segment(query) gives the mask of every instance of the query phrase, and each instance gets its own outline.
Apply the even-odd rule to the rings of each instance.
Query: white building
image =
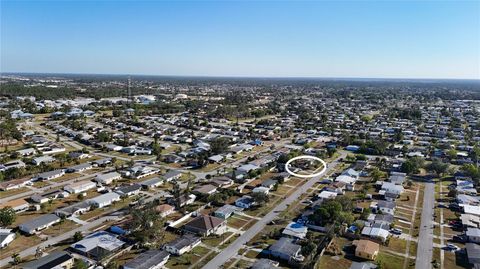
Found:
[[[89,203],[90,204],[98,208],[102,208],[108,206],[117,201],[121,201],[119,200],[121,199],[119,194],[112,192],[110,192],[93,198],[88,201]]]
[[[111,172],[109,173],[98,175],[96,176],[95,181],[102,184],[106,184],[106,185],[110,184],[115,180],[117,180],[121,178],[121,176],[119,173],[115,172]]]
[[[95,183],[91,181],[82,181],[80,182],[74,183],[64,187],[64,191],[65,190],[73,194],[82,193],[80,192],[85,192],[96,187],[96,183]]]

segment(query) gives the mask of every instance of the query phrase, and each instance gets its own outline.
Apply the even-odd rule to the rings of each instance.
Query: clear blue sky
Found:
[[[191,2],[145,1],[85,1],[81,2],[63,1],[1,1],[1,47],[0,72],[45,72],[172,75],[310,77],[475,78],[480,79],[480,1],[461,2],[457,1],[401,1],[311,2],[287,1],[239,2],[231,1]]]

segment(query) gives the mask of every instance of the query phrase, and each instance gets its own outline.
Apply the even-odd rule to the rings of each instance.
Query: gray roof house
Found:
[[[180,256],[187,252],[188,252],[201,243],[201,238],[193,235],[191,234],[186,234],[179,238],[178,238],[171,242],[164,245],[164,249],[168,252],[174,255]]]
[[[468,262],[475,268],[480,268],[480,246],[474,243],[466,243],[465,245],[467,257],[468,257]]]
[[[235,207],[237,206],[229,205],[228,204],[221,207],[214,212],[214,216],[219,218],[226,219],[228,218],[236,212],[241,210],[241,208]]]
[[[24,269],[37,269],[58,268],[72,268],[74,264],[74,257],[65,251],[56,251],[47,255],[25,264],[21,266]]]
[[[168,260],[170,256],[168,252],[161,250],[157,250],[153,249],[142,253],[138,256],[132,260],[123,265],[123,269],[154,269],[161,268]]]
[[[292,262],[303,261],[304,257],[300,254],[301,249],[301,245],[295,244],[293,239],[282,237],[275,243],[269,247],[269,249],[271,256],[290,262]]]
[[[149,179],[142,182],[140,184],[143,188],[147,188],[146,189],[160,186],[163,182],[163,179],[162,179],[158,177],[154,177],[156,178]]]
[[[56,223],[60,222],[60,218],[54,214],[46,214],[39,217],[29,221],[23,223],[19,225],[19,229],[24,232],[28,234],[34,234],[38,231],[45,229],[51,226]]]

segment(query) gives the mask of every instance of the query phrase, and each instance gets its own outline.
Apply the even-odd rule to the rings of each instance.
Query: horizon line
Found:
[[[60,72],[0,72],[0,75],[16,74],[21,75],[83,75],[90,76],[94,75],[101,76],[139,76],[166,77],[189,78],[222,78],[245,79],[313,79],[336,80],[413,80],[422,80],[439,81],[443,80],[454,81],[475,81],[480,82],[480,78],[431,78],[423,77],[425,78],[401,77],[365,77],[353,76],[351,77],[347,76],[343,77],[315,76],[258,76],[236,75],[169,75],[129,73],[102,73],[64,72],[66,73]]]

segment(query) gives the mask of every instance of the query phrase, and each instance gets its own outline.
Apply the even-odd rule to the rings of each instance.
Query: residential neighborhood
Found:
[[[343,90],[348,94],[332,91],[328,86],[291,84],[281,81],[274,93],[263,86],[243,86],[235,84],[191,84],[175,87],[167,83],[151,82],[151,94],[140,91],[147,83],[134,80],[135,93],[127,98],[115,91],[108,97],[49,98],[32,95],[6,95],[1,97],[0,208],[0,268],[187,268],[384,268],[395,269],[418,268],[474,268],[480,264],[480,200],[478,193],[480,146],[480,104],[468,90],[449,98],[423,84],[423,94],[402,85],[391,84],[398,96],[392,96],[387,89],[376,99],[371,98],[371,91],[380,91],[381,86],[360,90],[354,86]],[[22,82],[25,86],[58,84],[88,89],[83,93],[93,96],[102,83],[68,79],[48,82],[32,77],[3,76],[2,83]],[[107,83],[126,89],[125,80],[112,80]],[[302,155],[324,160],[326,165]],[[229,95],[231,90],[239,91],[237,95]]]

